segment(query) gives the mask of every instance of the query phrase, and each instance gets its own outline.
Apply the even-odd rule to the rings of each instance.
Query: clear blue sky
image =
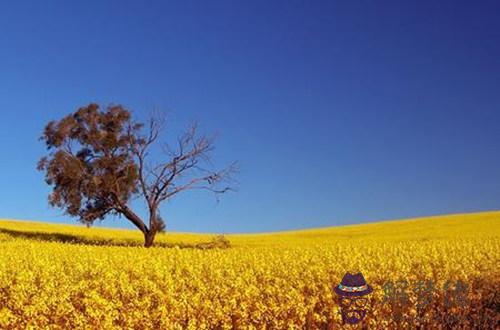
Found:
[[[47,205],[48,188],[34,166],[46,150],[38,138],[46,122],[58,118],[90,102],[124,104],[142,119],[153,107],[170,112],[173,132],[196,118],[204,130],[220,132],[215,157],[219,163],[240,160],[239,192],[223,197],[219,204],[207,193],[189,192],[161,208],[169,230],[223,232],[265,231],[334,225],[415,216],[500,209],[500,3],[496,1],[246,1],[135,1],[70,1],[30,2],[19,1],[0,3],[0,188],[0,217],[61,222],[75,222]],[[125,219],[111,219],[102,225],[127,226]]]

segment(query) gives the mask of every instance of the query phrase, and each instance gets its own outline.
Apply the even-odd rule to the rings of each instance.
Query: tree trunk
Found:
[[[154,230],[150,230],[144,233],[145,240],[145,244],[143,245],[147,248],[153,246],[154,240],[156,233]]]
[[[157,229],[157,216],[156,209],[158,209],[154,206],[150,206],[150,207],[149,230],[145,230],[145,247],[151,247],[153,244],[155,236],[158,230]]]

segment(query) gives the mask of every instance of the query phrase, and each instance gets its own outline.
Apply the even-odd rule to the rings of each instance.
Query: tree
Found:
[[[46,183],[53,187],[48,199],[51,206],[61,208],[69,215],[88,225],[92,225],[97,219],[102,220],[108,215],[116,215],[123,216],[135,225],[144,235],[146,248],[152,246],[156,234],[165,228],[165,224],[159,213],[160,204],[181,192],[192,189],[204,189],[219,195],[231,190],[232,177],[236,170],[236,162],[221,170],[211,170],[210,156],[214,148],[214,138],[198,134],[197,124],[193,124],[177,139],[175,148],[167,144],[162,145],[156,162],[151,159],[152,147],[159,143],[160,134],[164,128],[165,120],[160,116],[152,116],[147,125],[133,120],[130,112],[120,105],[110,106],[103,111],[97,104],[90,104],[57,121],[50,121],[46,126],[41,139],[45,142],[49,154],[39,160],[37,169],[45,172]],[[130,201],[141,196],[147,206],[149,220],[147,224],[130,208]]]

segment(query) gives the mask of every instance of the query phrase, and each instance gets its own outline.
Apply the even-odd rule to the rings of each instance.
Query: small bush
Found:
[[[226,249],[231,247],[230,241],[223,235],[219,235],[215,237],[209,242],[206,242],[197,244],[196,247],[202,249],[211,249],[215,248]]]

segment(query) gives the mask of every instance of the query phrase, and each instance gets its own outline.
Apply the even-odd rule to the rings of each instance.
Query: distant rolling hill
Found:
[[[266,233],[238,234],[231,234],[225,235],[235,246],[246,245],[258,246],[263,245],[277,245],[320,244],[341,240],[412,241],[416,240],[423,241],[455,238],[492,237],[500,237],[500,211],[491,211],[476,213],[456,214],[409,219],[385,221],[352,225]],[[26,239],[81,243],[123,244],[140,245],[143,239],[142,234],[137,230],[120,229],[96,227],[88,228],[79,224],[71,225],[4,219],[0,219],[0,239],[19,238]],[[196,243],[208,240],[218,234],[203,234],[169,232],[158,235],[157,242],[182,243]]]

